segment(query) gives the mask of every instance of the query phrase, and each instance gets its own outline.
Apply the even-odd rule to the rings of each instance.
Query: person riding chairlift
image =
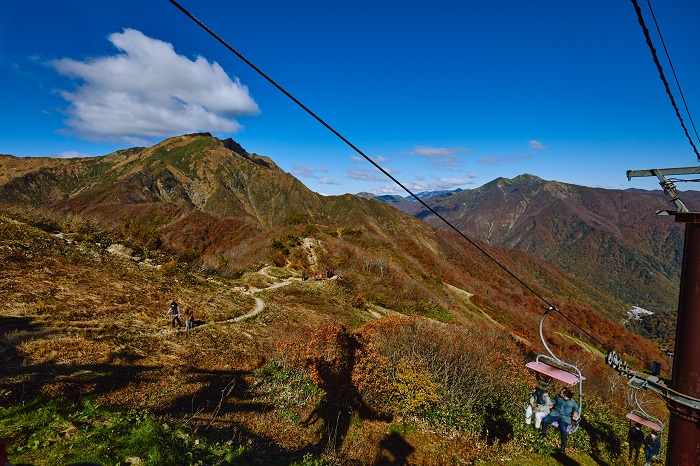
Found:
[[[564,455],[567,441],[568,431],[573,421],[578,420],[579,414],[579,408],[575,400],[573,400],[573,394],[569,388],[565,386],[555,398],[551,405],[553,409],[550,414],[543,419],[543,428],[538,438],[539,441],[545,437],[548,427],[552,424],[556,422],[561,434],[561,444],[560,453]]]
[[[528,402],[525,406],[525,424],[530,425],[534,413],[535,420],[534,427],[539,430],[543,418],[547,416],[550,412],[550,407],[551,399],[547,391],[547,385],[544,381],[539,380],[536,387],[530,395]]]

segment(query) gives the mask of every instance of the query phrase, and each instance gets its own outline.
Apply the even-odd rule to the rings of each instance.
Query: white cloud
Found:
[[[295,176],[299,177],[312,178],[316,178],[315,173],[316,169],[312,167],[301,164],[295,164],[291,172]]]
[[[379,164],[381,164],[391,162],[391,159],[386,157],[381,156],[377,156],[373,158],[370,158],[375,162]],[[351,160],[355,162],[367,162],[367,160],[363,157],[357,155],[354,155],[350,156]]]
[[[472,173],[467,173],[467,178],[435,178],[429,182],[417,176],[415,181],[405,183],[404,186],[414,193],[427,191],[452,190],[462,186],[475,183],[476,175]],[[397,186],[392,184],[386,184],[373,189],[372,193],[377,195],[386,194],[396,194],[403,195],[407,193]]]
[[[340,183],[335,182],[333,179],[329,178],[321,178],[318,180],[320,184],[333,185],[337,185]]]
[[[470,149],[460,147],[450,148],[440,148],[425,146],[416,146],[413,151],[406,155],[420,156],[428,159],[435,168],[456,167],[461,165],[464,163],[465,159],[458,157],[458,154],[471,152]]]
[[[209,131],[236,132],[242,127],[232,116],[259,115],[259,108],[244,85],[236,78],[232,80],[217,63],[210,63],[200,56],[193,61],[175,52],[172,44],[148,37],[135,29],[125,29],[120,33],[113,33],[108,38],[119,51],[116,55],[79,61],[68,58],[51,61],[50,65],[63,75],[82,82],[73,92],[61,91],[61,96],[71,103],[66,110],[68,131],[81,137],[94,140],[132,140],[140,138],[171,136],[190,132]]]
[[[510,163],[516,162],[516,161],[524,159],[528,159],[533,158],[529,155],[513,154],[509,156],[508,156],[506,160]]]
[[[501,161],[502,160],[498,157],[484,157],[479,159],[479,163],[486,165],[500,165]]]
[[[79,158],[92,157],[89,155],[74,151],[65,151],[65,152],[53,154],[52,157],[55,158]]]
[[[528,144],[531,149],[538,150],[547,150],[548,148],[539,142],[535,140],[531,140]]]
[[[368,181],[386,181],[387,177],[375,168],[355,168],[357,169],[348,170],[347,176],[352,179]]]
[[[372,189],[370,193],[377,195],[393,195],[397,194],[403,196],[409,195],[405,191],[401,190],[398,186],[393,184],[389,185],[383,185]]]

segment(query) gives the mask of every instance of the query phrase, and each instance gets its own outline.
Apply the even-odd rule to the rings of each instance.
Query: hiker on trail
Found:
[[[644,435],[641,429],[641,423],[635,423],[635,425],[630,428],[628,433],[629,453],[629,460],[631,461],[634,452],[634,461],[636,465],[638,458],[640,449],[644,441]]]
[[[186,308],[184,314],[185,322],[185,326],[186,330],[188,330],[193,329],[195,324],[193,312],[188,308]]]
[[[649,466],[654,458],[660,454],[661,446],[661,440],[653,430],[645,439],[644,442],[645,460],[646,458],[645,466]]]
[[[565,386],[555,398],[551,404],[552,410],[543,420],[543,426],[542,431],[538,437],[538,441],[545,437],[549,425],[556,421],[558,422],[558,426],[561,434],[561,447],[559,451],[561,454],[565,454],[568,433],[567,429],[572,425],[572,421],[578,420],[579,410],[577,403],[573,398],[573,394],[569,388]]]
[[[171,325],[172,323],[172,328],[175,328],[175,324],[177,321],[178,327],[182,327],[182,324],[180,320],[180,310],[178,304],[174,301],[173,301],[170,306],[168,310],[166,311],[166,315],[170,314],[172,316]]]
[[[308,278],[308,276],[306,270],[302,270],[302,272],[301,277],[302,281],[306,281]]]
[[[539,430],[542,419],[550,413],[550,406],[551,400],[547,390],[547,385],[544,381],[539,380],[536,387],[530,395],[529,400],[525,407],[525,423],[530,426],[531,422],[531,419],[534,413],[535,421],[534,427]]]

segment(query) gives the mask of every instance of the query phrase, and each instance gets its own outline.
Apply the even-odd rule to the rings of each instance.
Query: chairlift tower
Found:
[[[656,214],[674,216],[676,222],[685,223],[685,232],[674,356],[670,389],[650,381],[645,386],[665,398],[670,413],[666,465],[695,465],[700,457],[700,212],[690,212],[679,198],[672,180],[667,180],[664,175],[700,175],[700,167],[681,168],[638,170],[627,171],[628,181],[633,177],[646,176],[657,176],[665,193],[669,196],[676,207],[676,211],[660,211]]]

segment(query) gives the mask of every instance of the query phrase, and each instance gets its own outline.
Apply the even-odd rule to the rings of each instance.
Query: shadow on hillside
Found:
[[[263,413],[273,411],[274,405],[255,401],[254,396],[250,392],[250,385],[245,381],[252,371],[212,371],[191,369],[187,371],[188,383],[193,385],[200,384],[201,388],[195,393],[174,397],[169,403],[153,414],[163,416],[170,416],[174,414],[186,424],[193,423],[201,435],[221,441],[231,441],[235,445],[253,445],[257,461],[253,464],[287,464],[293,460],[301,460],[302,456],[295,451],[291,451],[279,444],[277,439],[255,430],[235,416],[230,416],[239,413]],[[259,462],[264,458],[267,462]]]
[[[40,395],[51,385],[49,392],[60,392],[61,396],[67,400],[75,402],[86,396],[96,396],[108,394],[146,380],[142,374],[159,368],[157,367],[135,366],[127,366],[111,364],[58,364],[51,362],[47,362],[19,367],[9,367],[7,371],[9,382],[2,383],[2,387],[14,394],[16,403],[28,400]]]
[[[396,433],[391,433],[384,437],[379,444],[380,451],[375,461],[373,466],[386,466],[395,465],[397,466],[408,465],[408,457],[415,449],[400,435]]]
[[[274,411],[275,405],[257,402],[246,379],[251,371],[218,371],[191,369],[187,371],[188,384],[197,385],[201,387],[196,393],[174,397],[170,402],[155,414],[162,415],[178,414],[188,422],[196,423],[207,437],[230,440],[237,444],[253,443],[257,452],[289,460],[301,460],[307,454],[317,455],[340,450],[350,427],[353,415],[366,419],[381,419],[363,401],[351,377],[355,363],[355,351],[359,343],[346,333],[342,335],[344,347],[348,349],[341,364],[326,364],[322,361],[317,361],[317,369],[320,380],[318,385],[325,393],[315,410],[300,424],[305,427],[317,426],[321,434],[319,440],[297,449],[286,448],[275,438],[253,429],[231,414],[251,412],[262,413]],[[386,435],[379,445],[381,450],[375,461],[374,465],[408,465],[408,457],[415,449],[397,433]]]
[[[202,386],[196,393],[173,397],[170,403],[159,410],[157,414],[170,415],[174,413],[191,414],[197,414],[198,420],[210,424],[228,413],[243,412],[263,412],[271,410],[273,406],[265,403],[249,402],[249,387],[244,377],[251,372],[244,371],[202,370],[194,368],[187,371],[188,376],[187,383]]]
[[[600,459],[599,455],[604,452],[616,457],[621,454],[622,451],[620,439],[616,435],[612,426],[600,422],[592,423],[583,418],[578,426],[588,433],[590,440],[590,445],[591,451],[589,455],[598,465],[607,465],[608,463]]]
[[[2,399],[3,403],[15,404],[25,401],[24,396],[27,388],[26,384],[32,382],[34,370],[23,365],[24,359],[18,350],[19,345],[25,341],[30,340],[40,334],[45,335],[52,333],[34,319],[29,317],[14,317],[0,316],[0,358],[3,366],[0,386],[3,394]]]
[[[48,392],[57,392],[70,401],[78,401],[85,396],[106,394],[144,380],[143,373],[158,367],[134,366],[133,362],[142,357],[126,352],[119,353],[113,356],[126,364],[97,363],[83,364],[59,363],[54,360],[32,364],[28,362],[19,350],[20,344],[55,332],[47,328],[42,323],[28,317],[0,317],[0,355],[3,365],[3,376],[0,380],[0,387],[4,393],[2,402],[12,405],[33,399]]]
[[[505,410],[500,406],[487,406],[485,412],[485,420],[481,434],[481,438],[486,440],[487,445],[491,446],[497,443],[506,443],[512,440],[514,431],[512,425],[505,420],[507,419]]]
[[[550,456],[560,464],[566,466],[578,466],[581,464],[580,463],[564,454],[557,452]]]
[[[359,346],[358,340],[344,333],[341,337],[347,339],[343,343],[348,350],[344,355],[346,360],[336,365],[322,360],[316,361],[316,368],[320,381],[318,385],[324,392],[324,396],[319,404],[302,424],[304,426],[310,426],[321,420],[322,424],[322,436],[318,443],[309,446],[304,449],[303,453],[316,453],[326,451],[338,451],[342,445],[350,426],[352,413],[356,411],[361,418],[366,419],[376,417],[364,403],[352,380],[352,373],[355,363],[355,352]]]
[[[320,422],[321,437],[317,443],[309,445],[293,453],[300,456],[340,450],[350,427],[353,414],[362,419],[378,419],[382,418],[365,404],[352,378],[356,352],[362,346],[357,339],[343,330],[337,334],[335,343],[342,349],[330,361],[325,358],[316,358],[313,363],[315,371],[318,377],[318,386],[324,391],[324,395],[319,404],[301,425],[307,427]],[[392,448],[400,442],[392,438],[387,441],[386,446]],[[399,451],[407,451],[413,447],[406,443]]]

